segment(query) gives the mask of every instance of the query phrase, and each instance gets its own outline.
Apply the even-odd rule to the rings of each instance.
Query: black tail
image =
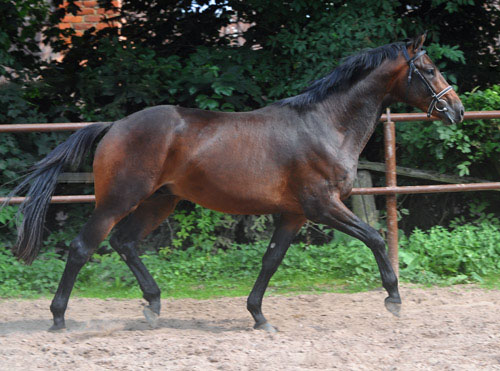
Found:
[[[99,135],[111,127],[112,123],[98,123],[86,127],[75,132],[64,142],[60,144],[42,160],[35,164],[30,174],[9,194],[9,198],[24,191],[29,186],[26,196],[26,200],[19,206],[19,212],[24,215],[22,222],[18,229],[18,237],[16,243],[13,247],[13,252],[16,257],[30,265],[38,254],[41,246],[44,223],[49,204],[57,183],[58,176],[66,165],[76,168],[80,165],[85,156]]]

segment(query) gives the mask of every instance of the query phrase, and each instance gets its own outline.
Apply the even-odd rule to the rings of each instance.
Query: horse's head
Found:
[[[398,91],[396,95],[403,101],[419,108],[427,113],[428,117],[432,115],[437,117],[448,123],[453,123],[462,122],[464,115],[464,108],[460,99],[453,89],[447,82],[422,47],[425,40],[425,34],[424,34],[408,42],[403,50],[404,65],[399,70],[397,88]]]

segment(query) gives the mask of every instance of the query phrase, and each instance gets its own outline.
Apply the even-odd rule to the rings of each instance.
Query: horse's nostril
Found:
[[[460,116],[463,117],[465,112],[464,113],[464,109],[462,107],[460,110]]]

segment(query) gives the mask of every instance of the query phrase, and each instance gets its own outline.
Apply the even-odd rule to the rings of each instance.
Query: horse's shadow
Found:
[[[165,328],[184,330],[197,330],[216,333],[242,331],[251,329],[250,321],[242,319],[227,319],[217,320],[195,319],[162,318],[161,318],[160,318],[156,327],[152,329],[145,320],[132,320],[126,323],[130,326],[125,329],[129,331],[144,330],[151,330]]]
[[[159,318],[157,325],[153,328],[149,325],[145,319],[139,318],[105,319],[95,319],[87,321],[78,321],[70,319],[66,321],[67,330],[63,332],[70,334],[77,334],[93,336],[103,336],[120,331],[155,331],[163,329],[188,330],[195,330],[216,333],[246,331],[252,328],[249,321],[241,319],[207,320],[205,319],[188,319],[170,318]],[[27,334],[41,332],[46,332],[52,324],[51,319],[27,319],[25,320],[17,320],[5,322],[0,322],[0,337],[8,336],[9,334],[22,333]]]

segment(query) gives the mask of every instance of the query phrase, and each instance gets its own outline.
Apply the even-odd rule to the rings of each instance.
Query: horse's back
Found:
[[[274,213],[291,207],[290,202],[283,197],[288,191],[293,157],[290,153],[292,130],[287,130],[285,120],[268,109],[237,113],[215,112],[178,108],[179,115],[185,122],[185,127],[174,140],[172,148],[176,150],[168,156],[166,170],[163,180],[175,194],[211,209],[236,214],[255,214]]]
[[[103,196],[126,192],[125,188],[134,189],[133,181],[138,181],[138,188],[155,189],[166,185],[174,194],[212,209],[233,213],[255,214],[276,212],[282,209],[295,208],[291,201],[282,197],[289,193],[290,181],[294,157],[291,151],[296,140],[290,123],[271,109],[239,113],[215,112],[171,106],[156,106],[136,113],[116,122],[100,143],[94,162],[95,181],[97,202]]]

